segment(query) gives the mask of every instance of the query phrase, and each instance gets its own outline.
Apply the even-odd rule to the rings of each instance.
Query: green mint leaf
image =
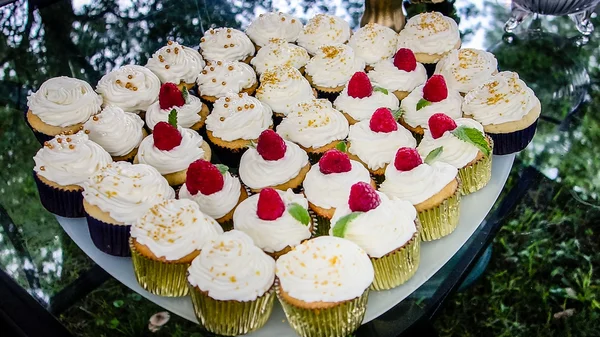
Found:
[[[184,100],[187,103],[188,102],[189,92],[186,86],[183,86],[182,93]]]
[[[256,149],[257,143],[253,141],[250,141],[248,145],[250,149],[251,148]]]
[[[344,238],[347,226],[354,219],[359,216],[362,212],[353,212],[340,218],[335,224],[332,231],[333,236]]]
[[[376,91],[381,92],[386,95],[388,95],[388,90],[382,87],[379,87],[377,86],[373,88],[373,91]]]
[[[431,105],[431,102],[428,101],[422,98],[418,102],[416,108],[417,111],[427,106]]]
[[[438,147],[431,151],[426,157],[424,161],[425,163],[430,164],[434,162],[441,154],[443,151],[443,147]]]
[[[392,114],[395,120],[399,120],[402,115],[404,114],[404,110],[402,108],[398,108],[400,109],[394,110],[393,109]]]
[[[220,173],[224,175],[225,173],[229,171],[229,167],[225,165],[221,164],[215,164],[216,168],[217,167],[220,172]]]
[[[489,156],[491,153],[491,149],[483,133],[477,129],[471,127],[461,126],[452,131],[452,134],[459,139],[475,146],[486,156]]]
[[[121,307],[122,305],[123,307],[124,301],[122,300],[116,300],[113,302],[113,306],[117,308]]]
[[[306,226],[308,226],[310,222],[310,218],[309,214],[307,210],[297,203],[292,203],[288,205],[288,211],[292,217],[301,223]]]
[[[177,113],[176,109],[172,109],[169,114],[168,117],[168,123],[174,127],[177,128]]]
[[[345,141],[342,141],[338,143],[335,148],[340,151],[343,152],[347,152],[347,145]]]

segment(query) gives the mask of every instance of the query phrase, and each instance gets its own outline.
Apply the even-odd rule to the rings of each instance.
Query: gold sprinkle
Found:
[[[231,35],[227,35],[227,38],[231,38]]]
[[[216,69],[214,67],[210,67],[210,71],[214,71]]]
[[[165,50],[167,51],[165,52],[170,53],[171,51],[171,49],[169,48]]]
[[[232,43],[228,46],[233,47],[234,47],[234,44]]]
[[[228,104],[224,104],[224,108],[228,108],[229,105]]]
[[[136,87],[131,88],[134,90],[132,91],[136,91],[139,89]]]
[[[45,171],[45,166],[40,166],[40,170],[42,171]]]
[[[170,40],[166,43],[169,45],[172,45],[173,43],[174,42]]]
[[[62,138],[57,138],[57,142],[59,143],[62,143]]]
[[[86,134],[90,134],[90,130],[86,130],[84,131]]]
[[[295,23],[296,21],[297,20],[293,19],[292,18],[291,23]]]
[[[245,104],[244,107],[244,109],[249,109],[250,108],[248,104]]]
[[[218,66],[222,65],[222,62],[221,61],[217,61],[217,65],[220,65]]]
[[[237,111],[242,111],[242,107],[237,107]]]
[[[128,74],[128,79],[132,79],[133,77],[134,76],[130,74],[129,76]]]
[[[281,20],[283,23],[285,21],[285,17],[282,17]]]
[[[71,138],[67,137],[66,140],[67,142],[71,142],[73,140]]]
[[[213,78],[212,81],[214,83],[216,83],[216,78]]]
[[[75,145],[71,144],[69,145],[69,149],[71,149],[71,150],[75,148]]]
[[[178,54],[179,50],[179,48],[177,47],[174,48],[174,53],[177,54]]]
[[[121,80],[117,79],[115,83],[117,84],[121,84]]]
[[[100,120],[99,119],[97,116],[93,116],[93,120],[96,121]]]
[[[227,33],[231,33],[231,28],[228,28],[227,31]]]
[[[238,93],[239,97],[242,98],[243,96],[243,94],[242,93]]]
[[[228,45],[224,45],[224,48],[228,48],[229,46]]]
[[[225,117],[220,117],[220,121],[222,122],[225,121]]]
[[[225,100],[226,102],[230,102],[230,98],[228,97],[226,97]]]
[[[250,104],[250,108],[253,109],[254,109],[255,105],[254,104]]]
[[[226,82],[224,81],[221,83],[224,87],[226,84]]]

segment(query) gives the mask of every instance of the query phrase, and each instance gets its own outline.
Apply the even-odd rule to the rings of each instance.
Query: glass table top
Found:
[[[27,94],[48,78],[63,75],[81,78],[94,85],[105,72],[125,64],[144,64],[153,52],[172,39],[184,45],[197,46],[204,31],[212,27],[246,27],[257,14],[273,10],[291,13],[305,21],[317,13],[329,13],[344,17],[356,30],[364,9],[364,0],[302,1],[269,0],[261,1],[230,0],[164,1],[127,0],[109,1],[74,0],[70,1],[17,1],[0,8],[3,47],[0,51],[0,165],[4,168],[0,173],[0,267],[39,302],[50,310],[66,288],[95,264],[65,235],[53,215],[42,209],[31,173],[33,156],[40,146],[23,120]],[[543,109],[536,136],[528,148],[518,155],[505,191],[518,183],[526,167],[533,167],[543,175],[542,183],[533,187],[514,212],[507,216],[507,222],[520,221],[533,214],[552,223],[556,212],[567,213],[572,223],[589,224],[599,218],[600,164],[597,145],[600,141],[599,40],[597,31],[588,38],[581,35],[568,17],[529,18],[509,35],[502,29],[510,14],[510,1],[488,0],[476,2],[457,0],[437,5],[406,4],[408,15],[434,9],[452,16],[458,21],[464,46],[490,50],[497,56],[500,70],[516,70],[542,101]],[[112,279],[56,315],[74,334],[88,336],[111,335],[137,336],[148,330],[148,317],[163,310]],[[389,326],[390,336],[399,334],[419,317],[429,298],[461,258],[461,252],[404,303],[403,308],[382,318],[377,324]],[[204,336],[196,325],[174,316],[157,334],[167,336]],[[491,273],[505,268],[493,259],[519,259],[518,252],[507,252],[505,242],[514,238],[514,232],[502,230],[493,247],[504,253],[492,258]],[[598,252],[576,255],[570,262],[558,261],[561,275],[588,268],[590,260],[598,263]],[[571,288],[550,270],[546,286],[556,289],[556,303],[565,298],[564,289]],[[439,330],[449,332],[454,323],[442,311]],[[525,232],[540,230],[535,220],[529,227],[516,227]],[[576,230],[573,235],[592,236],[597,229],[590,227],[583,234]],[[540,238],[532,236],[521,243],[527,247]],[[592,22],[599,26],[600,19],[593,15]],[[493,330],[464,330],[469,331],[503,331]]]

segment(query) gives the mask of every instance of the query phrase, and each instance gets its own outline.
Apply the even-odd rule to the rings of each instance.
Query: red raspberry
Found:
[[[396,53],[394,57],[393,63],[398,69],[403,71],[410,72],[415,70],[417,65],[415,56],[413,52],[409,49],[405,48],[400,48]]]
[[[398,130],[398,125],[390,109],[386,108],[378,108],[371,117],[369,127],[373,132],[384,133],[389,133]]]
[[[402,147],[396,152],[395,158],[394,165],[398,171],[409,171],[418,166],[422,164],[422,159],[416,149],[408,147]]]
[[[155,125],[152,136],[153,136],[154,142],[155,147],[159,149],[164,151],[168,151],[180,145],[182,140],[182,136],[178,130],[170,124],[166,122],[160,122]]]
[[[261,133],[258,139],[258,143],[256,149],[263,159],[270,161],[278,160],[284,157],[286,150],[286,145],[283,139],[274,131],[269,128]]]
[[[261,219],[270,221],[275,220],[282,216],[285,210],[285,205],[279,194],[276,189],[270,188],[265,188],[261,190],[258,198],[257,211],[257,216]]]
[[[351,78],[348,84],[348,95],[354,98],[365,98],[371,96],[373,92],[373,88],[371,83],[366,73],[364,72],[356,72]]]
[[[457,126],[454,120],[448,116],[442,113],[436,113],[431,116],[428,121],[428,125],[432,136],[435,139],[439,138],[447,131],[451,131],[457,128]]]
[[[176,84],[168,82],[162,85],[160,89],[159,96],[159,104],[161,109],[167,109],[171,108],[175,106],[179,107],[184,105],[185,101],[182,93]]]
[[[352,185],[351,189],[348,203],[351,211],[356,212],[356,211],[365,212],[376,208],[380,205],[381,201],[379,196],[376,192],[374,188],[369,184],[364,182],[359,182],[353,185]]]
[[[350,160],[347,154],[336,149],[333,149],[328,151],[323,155],[319,161],[319,168],[321,173],[325,174],[338,173],[349,172],[352,168]]]
[[[444,77],[441,75],[434,75],[428,79],[423,88],[423,98],[430,102],[438,102],[446,99],[448,95],[448,91],[446,83]]]
[[[189,165],[185,181],[187,189],[192,195],[196,195],[199,191],[204,195],[210,195],[222,190],[224,185],[224,177],[216,166],[205,160],[200,159],[193,162]]]

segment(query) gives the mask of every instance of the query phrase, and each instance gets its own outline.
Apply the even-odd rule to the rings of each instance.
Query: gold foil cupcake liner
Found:
[[[489,182],[491,178],[492,157],[491,150],[489,156],[484,156],[474,163],[460,169],[459,170],[459,176],[462,181],[462,194],[465,195],[475,192],[482,188]],[[494,146],[492,139],[490,137],[486,137],[490,145],[492,151]]]
[[[331,219],[328,218],[317,214],[315,214],[315,218],[317,223],[317,228],[314,232],[314,237],[323,236],[329,235],[329,232],[331,224]]]
[[[392,289],[408,281],[416,272],[420,263],[420,227],[417,220],[417,230],[409,241],[401,247],[379,258],[370,258],[373,264],[375,275],[374,280],[370,288],[375,291]]]
[[[435,207],[419,212],[418,217],[422,226],[420,237],[422,241],[431,241],[439,239],[452,233],[458,225],[460,213],[460,202],[462,195],[462,183],[460,177],[458,180],[458,186],[454,194]]]
[[[225,301],[213,299],[206,293],[195,287],[189,285],[191,298],[195,314],[199,322],[205,329],[214,334],[230,336],[235,336],[249,333],[262,327],[267,321],[271,314],[275,297],[275,292],[273,286],[263,295],[252,301],[243,302],[233,300]]]
[[[155,295],[170,297],[178,297],[188,295],[187,278],[187,270],[191,264],[187,263],[172,263],[159,261],[147,258],[139,253],[133,244],[133,238],[129,242],[135,277],[139,284],[146,290]]]
[[[369,289],[368,287],[358,298],[342,302],[332,307],[321,309],[312,309],[299,307],[287,302],[281,295],[281,290],[278,280],[275,284],[277,296],[283,308],[284,312],[291,327],[302,337],[320,337],[324,336],[333,337],[344,337],[349,335],[359,328],[363,320],[366,311]]]

